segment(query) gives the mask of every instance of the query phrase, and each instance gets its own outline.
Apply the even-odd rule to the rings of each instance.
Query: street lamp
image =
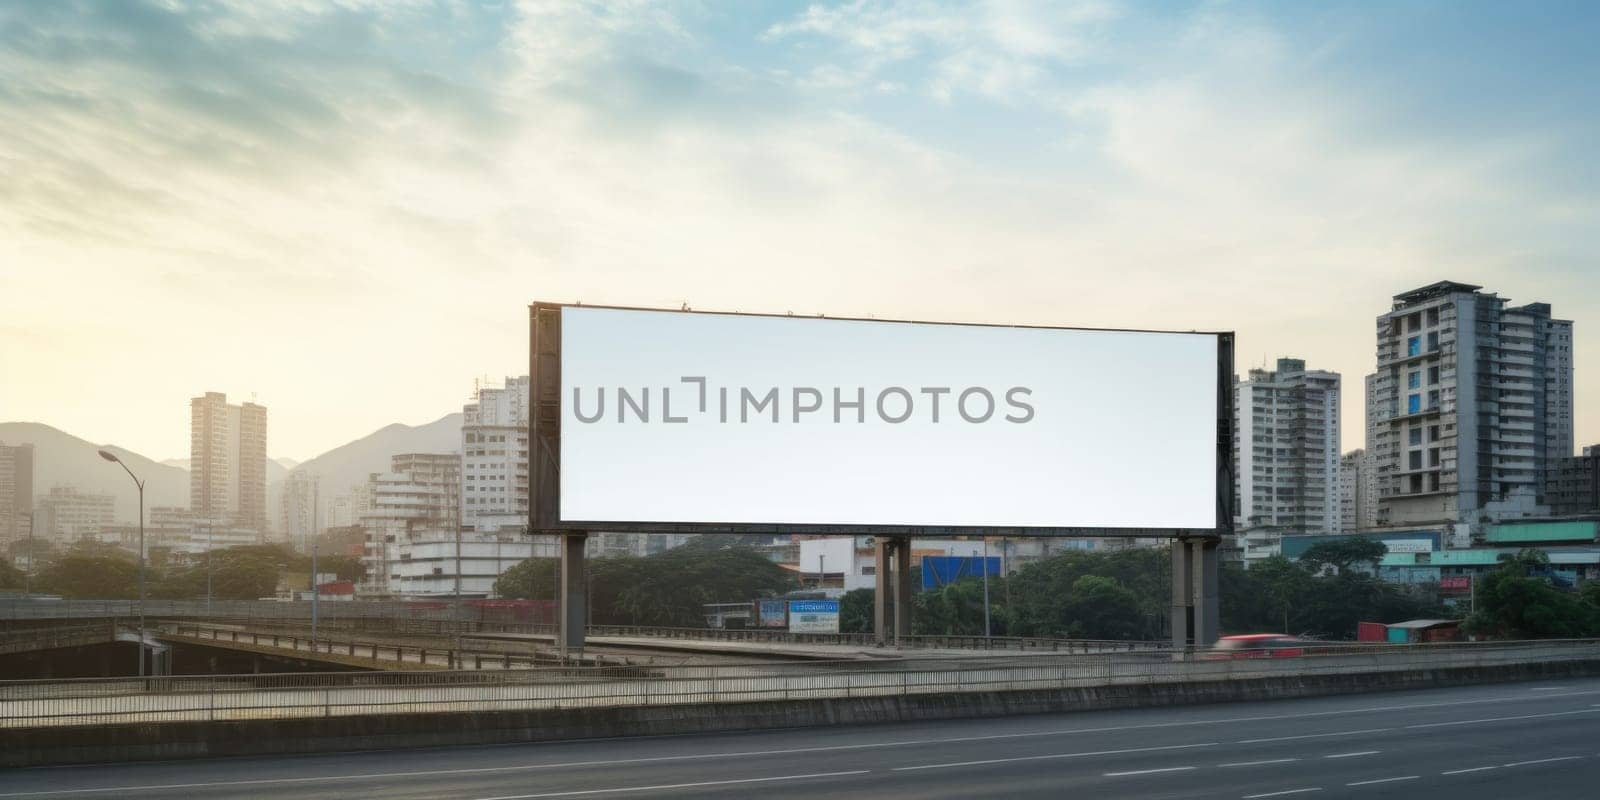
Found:
[[[145,674],[145,563],[146,559],[144,531],[144,497],[143,492],[145,483],[140,479],[114,454],[101,448],[99,455],[106,460],[116,463],[124,469],[137,486],[139,495],[139,555],[138,578],[139,603],[138,607],[139,621],[138,664],[137,676],[142,678]]]

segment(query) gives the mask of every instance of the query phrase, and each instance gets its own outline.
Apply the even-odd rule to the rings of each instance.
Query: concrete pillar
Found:
[[[890,610],[891,564],[890,553],[893,545],[888,537],[878,536],[874,541],[875,572],[874,631],[876,644],[881,647],[892,644],[892,638],[890,633],[891,621]]]
[[[911,635],[911,588],[910,578],[911,556],[911,539],[907,536],[895,537],[894,550],[894,634],[896,647],[900,645],[903,637]]]
[[[1220,539],[1213,537],[1174,540],[1171,546],[1172,560],[1172,644],[1175,649],[1209,647],[1216,642],[1220,631],[1220,613],[1218,592],[1219,550]]]
[[[1190,563],[1190,553],[1186,540],[1173,540],[1170,546],[1171,554],[1172,602],[1170,624],[1172,646],[1175,651],[1180,651],[1192,644],[1193,599]]]
[[[560,585],[558,617],[558,647],[564,660],[569,652],[582,654],[588,613],[585,565],[585,549],[587,533],[579,532],[560,535]]]
[[[1218,555],[1220,540],[1215,537],[1189,540],[1193,615],[1193,637],[1196,647],[1211,647],[1219,637],[1220,616],[1218,586],[1219,559]]]

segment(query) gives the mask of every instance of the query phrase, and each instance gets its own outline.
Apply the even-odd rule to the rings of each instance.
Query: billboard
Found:
[[[998,556],[990,556],[986,559],[980,556],[937,556],[929,555],[921,558],[921,589],[928,590],[950,584],[969,577],[982,577],[986,570],[989,575],[1000,576],[1002,567],[1002,559]]]
[[[757,601],[757,627],[768,628],[783,628],[787,626],[786,610],[786,601],[779,599],[765,599]]]
[[[790,317],[535,304],[531,340],[535,389],[532,528],[542,530],[826,531],[836,533],[964,532],[977,529],[1043,534],[1122,529],[1129,531],[1218,531],[1230,521],[1232,334],[1175,333]]]
[[[789,628],[790,632],[811,633],[839,633],[840,604],[838,600],[796,600],[788,602]]]

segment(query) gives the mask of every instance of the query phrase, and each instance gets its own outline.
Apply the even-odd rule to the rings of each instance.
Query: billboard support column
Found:
[[[558,610],[559,628],[557,635],[558,645],[562,660],[566,662],[569,652],[582,656],[588,611],[585,563],[586,532],[560,534],[560,606]]]
[[[1196,647],[1210,647],[1216,643],[1219,632],[1220,614],[1218,593],[1219,567],[1218,553],[1220,540],[1214,537],[1189,539],[1192,590],[1193,624],[1193,639]]]
[[[874,593],[874,633],[876,646],[885,647],[891,643],[889,614],[891,577],[890,572],[890,550],[892,546],[889,537],[879,536],[874,539],[874,571],[876,587]]]
[[[1172,580],[1171,639],[1173,650],[1180,653],[1192,645],[1193,597],[1191,575],[1191,554],[1186,539],[1176,539],[1171,542],[1171,576]]]
[[[910,574],[911,560],[911,538],[907,536],[896,536],[894,540],[894,640],[897,647],[902,645],[903,638],[911,634],[911,594],[912,590]]]

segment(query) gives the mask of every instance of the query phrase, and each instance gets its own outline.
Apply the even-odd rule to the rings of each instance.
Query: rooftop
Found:
[[[1474,293],[1484,288],[1480,286],[1448,281],[1441,281],[1432,284],[1395,295],[1394,299],[1398,305],[1412,304],[1455,293]]]

